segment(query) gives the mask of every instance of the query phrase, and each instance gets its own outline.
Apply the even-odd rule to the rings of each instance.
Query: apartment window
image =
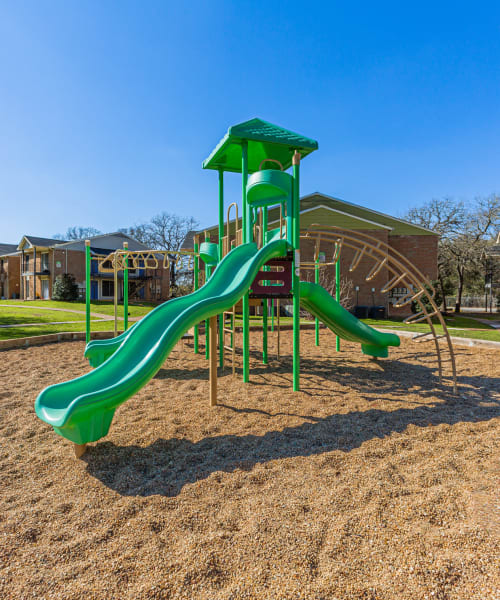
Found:
[[[114,297],[114,282],[112,281],[102,281],[102,296],[105,297]]]
[[[41,256],[41,271],[49,270],[49,254],[47,253],[42,253]]]
[[[29,255],[25,255],[24,262],[24,271],[29,271],[29,267],[30,257]]]

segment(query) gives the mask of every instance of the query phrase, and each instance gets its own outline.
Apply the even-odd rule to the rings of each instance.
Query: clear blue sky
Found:
[[[17,243],[23,234],[50,236],[73,225],[93,226],[106,232],[146,220],[162,210],[197,217],[203,226],[217,221],[217,174],[202,170],[200,165],[230,125],[257,116],[319,140],[319,150],[302,162],[302,193],[319,191],[396,215],[431,198],[448,195],[465,199],[500,191],[500,5],[496,2],[295,2],[279,3],[248,1],[221,2],[113,1],[4,0],[0,5],[0,242]],[[228,201],[237,199],[240,183],[237,175],[228,175]]]

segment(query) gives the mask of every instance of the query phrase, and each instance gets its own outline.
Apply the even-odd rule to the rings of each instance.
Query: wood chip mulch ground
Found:
[[[333,335],[322,331],[320,348],[314,347],[314,331],[302,334],[302,392],[291,392],[291,332],[282,333],[282,358],[263,367],[258,354],[259,334],[252,332],[253,347],[251,384],[244,384],[228,370],[219,380],[220,407],[208,408],[208,363],[189,346],[180,344],[154,379],[118,410],[108,437],[91,446],[81,461],[74,458],[71,445],[35,416],[32,403],[44,386],[78,376],[90,370],[84,359],[82,341],[0,352],[0,599],[125,600],[195,598],[216,600],[267,599],[363,600],[394,599],[484,600],[500,598],[500,463],[500,351],[457,347],[459,395],[453,397],[449,385],[439,386],[432,346],[405,341],[384,360],[371,361],[353,344],[344,343],[337,355]],[[272,355],[276,335],[270,334]]]

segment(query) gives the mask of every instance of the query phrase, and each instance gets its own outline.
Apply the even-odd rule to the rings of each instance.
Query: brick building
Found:
[[[64,241],[25,235],[18,246],[14,246],[15,252],[10,252],[0,255],[0,282],[3,286],[1,295],[6,298],[18,298],[26,300],[43,299],[50,299],[52,295],[52,287],[56,277],[66,273],[74,275],[83,298],[85,291],[85,240]],[[169,269],[129,268],[129,299],[153,301],[163,301],[169,298]],[[91,237],[91,255],[96,258],[106,256],[114,250],[123,248],[123,243],[127,242],[130,250],[134,251],[149,250],[146,246],[120,231]],[[91,300],[112,300],[114,296],[114,273],[99,271],[99,260],[91,260]],[[118,290],[119,299],[123,299],[123,273],[119,271]],[[0,253],[5,245],[0,245]],[[138,267],[145,266],[140,262]],[[104,265],[109,268],[110,264]]]
[[[437,279],[437,258],[438,236],[432,231],[371,209],[357,205],[318,192],[302,197],[300,202],[301,230],[305,229],[314,224],[326,226],[334,226],[347,230],[357,231],[382,241],[391,248],[400,253],[427,278],[431,281]],[[382,268],[373,280],[368,282],[364,279],[374,264],[372,259],[363,258],[354,272],[350,273],[349,269],[354,257],[355,250],[344,247],[341,252],[340,265],[341,277],[349,281],[353,291],[352,296],[353,304],[363,306],[384,306],[390,316],[406,315],[410,309],[409,305],[401,309],[395,307],[397,300],[409,292],[404,288],[397,288],[388,294],[380,291],[390,278],[386,268]],[[301,262],[308,262],[314,260],[314,241],[301,240]],[[269,229],[276,227],[279,222],[279,209],[275,208],[269,211]],[[333,258],[334,245],[322,244],[321,251],[325,252],[327,262]],[[198,233],[203,234],[207,232],[212,241],[217,241],[218,228],[214,226]],[[194,231],[185,238],[184,248],[192,247]],[[334,267],[325,267],[326,274],[322,277],[334,279]],[[302,279],[311,279],[313,272],[304,270],[301,274]],[[234,223],[230,223],[230,230],[234,231]]]
[[[0,299],[13,298],[20,298],[20,258],[17,252],[17,245],[11,244],[0,244]]]

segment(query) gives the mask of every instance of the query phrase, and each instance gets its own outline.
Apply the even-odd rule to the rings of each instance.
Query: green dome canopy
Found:
[[[293,155],[296,149],[303,158],[318,148],[318,142],[314,140],[260,119],[255,118],[250,120],[230,127],[226,134],[202,165],[204,169],[221,170],[240,173],[242,164],[241,153],[241,142],[246,140],[248,144],[248,169],[250,173],[258,171],[262,161],[266,159],[278,160],[286,171],[291,165]],[[264,167],[269,166],[264,163]]]

